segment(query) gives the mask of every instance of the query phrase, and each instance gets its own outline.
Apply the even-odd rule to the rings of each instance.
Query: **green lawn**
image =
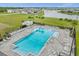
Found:
[[[8,15],[0,16],[0,23],[7,24],[9,26],[11,26],[5,29],[1,30],[0,29],[0,33],[3,35],[5,32],[9,32],[14,30],[18,28],[19,27],[20,27],[22,21],[25,20],[32,20],[39,23],[43,23],[49,25],[61,26],[68,27],[72,27],[72,23],[64,20],[60,20],[56,18],[43,18],[45,19],[40,18],[36,18],[36,16],[32,15],[18,14],[14,14],[12,15]],[[78,25],[76,27],[76,42],[77,52],[76,52],[78,56],[79,54],[79,22]],[[33,16],[33,19],[28,19],[29,16]]]
[[[14,30],[20,26],[22,21],[23,20],[27,20],[28,16],[23,14],[15,14],[11,15],[8,15],[0,16],[0,23],[7,24],[9,26],[11,26],[7,28],[0,31],[1,34],[5,33],[5,32]]]

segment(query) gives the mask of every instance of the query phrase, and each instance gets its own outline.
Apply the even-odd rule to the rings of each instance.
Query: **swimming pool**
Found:
[[[34,29],[32,33],[27,36],[26,36],[23,38],[22,38],[13,44],[15,44],[15,47],[13,51],[21,55],[38,55],[47,41],[54,33],[55,31],[50,30],[43,28],[36,28],[38,29]]]

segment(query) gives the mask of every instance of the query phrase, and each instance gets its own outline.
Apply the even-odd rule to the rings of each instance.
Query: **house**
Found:
[[[38,9],[8,9],[7,12],[10,13],[14,13],[27,14],[37,14],[41,11]]]
[[[8,13],[14,13],[14,10],[9,10],[11,9],[7,10]]]

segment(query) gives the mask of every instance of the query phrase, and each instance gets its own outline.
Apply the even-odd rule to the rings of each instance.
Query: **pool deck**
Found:
[[[33,30],[36,28],[40,27],[53,30],[59,33],[57,37],[52,37],[54,38],[51,37],[49,41],[48,39],[48,41],[42,49],[40,53],[38,54],[41,56],[51,56],[64,55],[70,55],[70,52],[73,38],[69,36],[70,31],[67,29],[61,29],[57,27],[50,26],[44,25],[46,26],[38,25],[34,24],[34,25],[27,27],[23,29],[18,30],[11,33],[9,34],[13,35],[9,38],[9,40],[4,41],[0,46],[0,51],[5,54],[9,56],[19,56],[19,54],[15,52],[13,52],[13,50],[15,46],[16,45],[12,44],[21,38],[26,36],[30,34],[32,31]]]

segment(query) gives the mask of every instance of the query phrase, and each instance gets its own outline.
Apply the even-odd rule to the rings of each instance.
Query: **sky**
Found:
[[[79,3],[0,3],[0,7],[79,7]]]

